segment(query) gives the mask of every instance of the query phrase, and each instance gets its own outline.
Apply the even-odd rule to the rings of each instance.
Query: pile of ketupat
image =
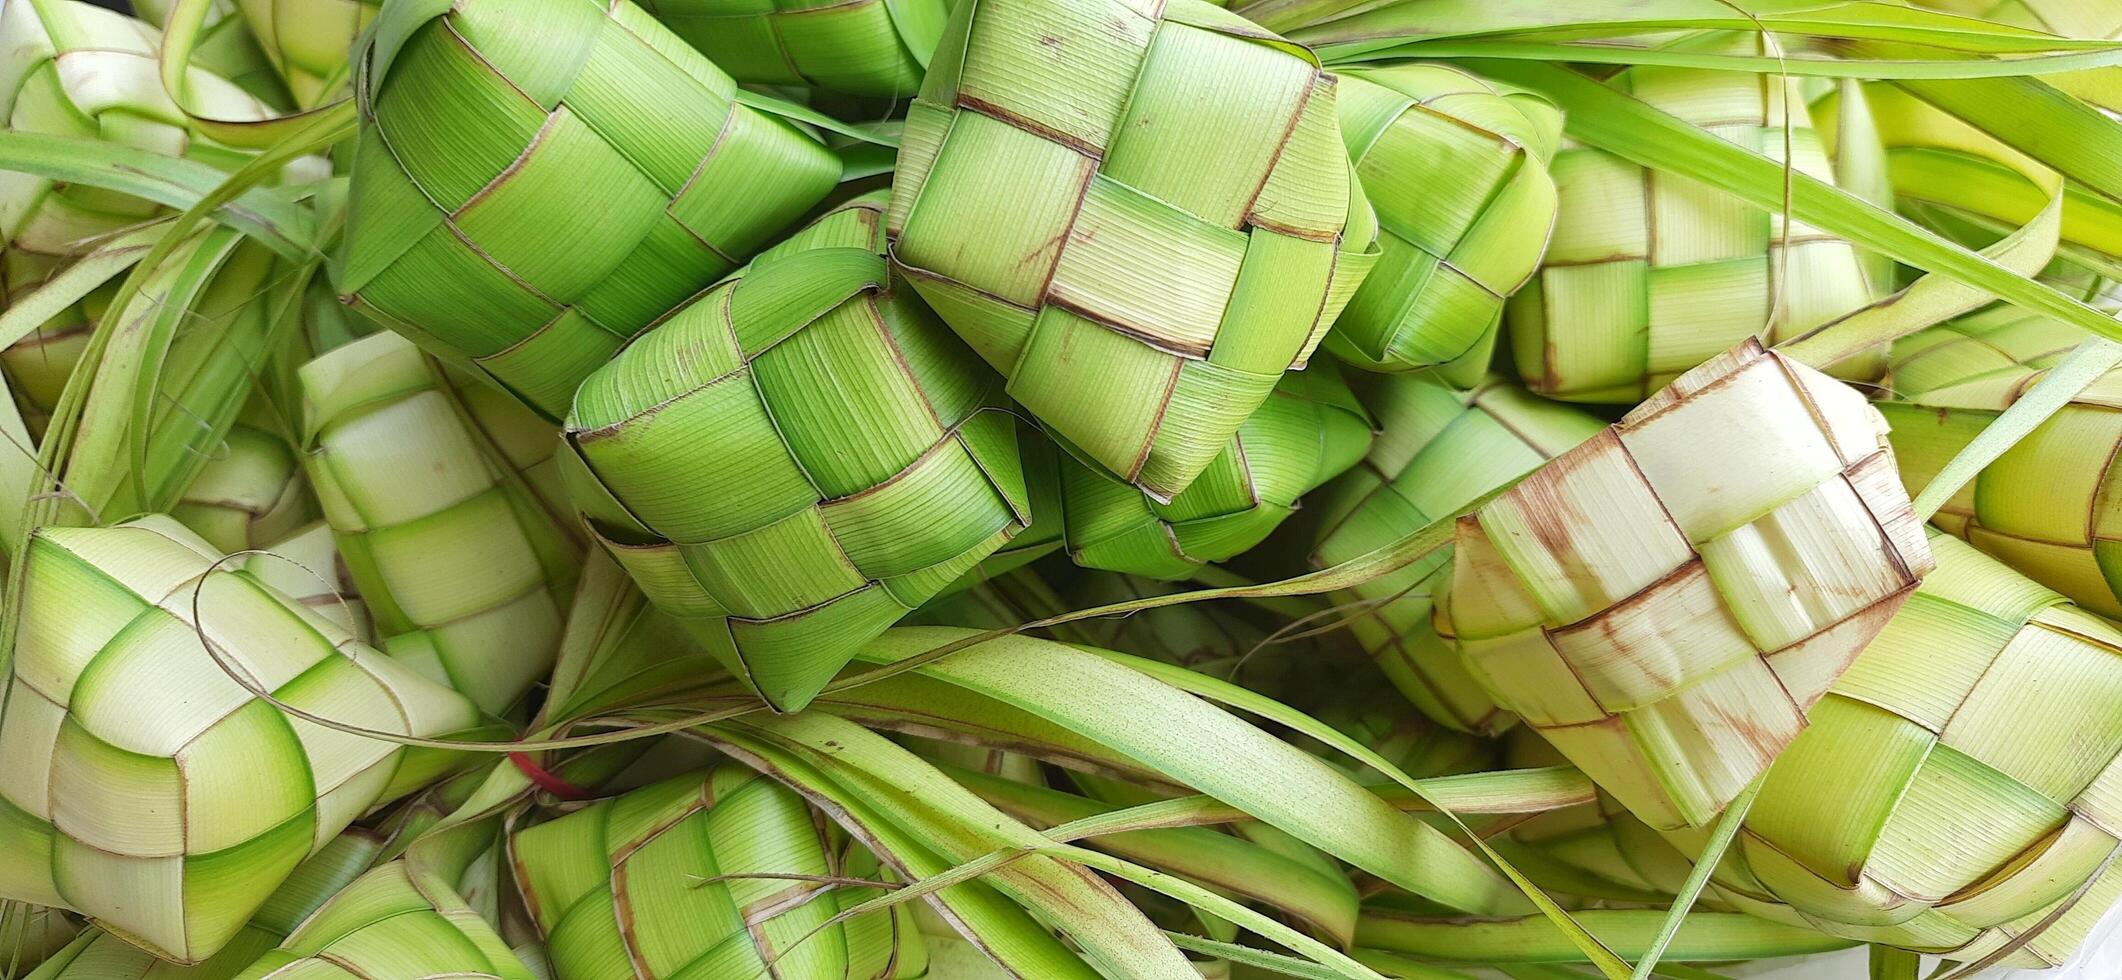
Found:
[[[2072,962],[2122,892],[2122,334],[2109,298],[2122,266],[2122,16],[2097,0],[1737,0],[1484,4],[1437,0],[456,0],[162,0],[123,14],[74,0],[0,2],[0,555],[0,980],[748,980],[1727,977],[1737,963],[1870,947],[1802,967],[1823,978],[1963,977]]]

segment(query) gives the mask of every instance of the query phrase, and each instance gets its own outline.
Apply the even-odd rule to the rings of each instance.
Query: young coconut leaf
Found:
[[[1786,903],[1800,921],[1827,933],[1972,960],[2018,946],[2003,962],[2035,967],[2063,963],[2122,890],[2113,862],[2122,846],[2105,815],[2122,745],[2122,631],[1956,540],[1933,531],[1938,567],[1811,711],[1811,724],[1774,764],[1719,883],[1750,900]]]
[[[1310,563],[1322,569],[1368,552],[1459,509],[1602,431],[1600,420],[1568,406],[1539,399],[1497,376],[1463,392],[1430,375],[1364,379],[1359,394],[1380,424],[1380,434],[1364,464],[1306,499],[1320,519]],[[1459,653],[1438,636],[1432,621],[1432,600],[1449,574],[1450,552],[1441,550],[1416,563],[1335,594],[1353,636],[1406,698],[1432,720],[1455,729],[1486,735],[1499,733],[1517,723],[1467,670]]]
[[[1183,579],[1205,563],[1227,560],[1257,545],[1296,510],[1298,499],[1356,463],[1371,445],[1372,421],[1332,364],[1319,364],[1306,371],[1286,373],[1263,404],[1241,423],[1227,445],[1189,487],[1166,502],[1066,455],[1060,460],[1061,502],[1069,556],[1083,566],[1163,579]]]
[[[1505,300],[1534,274],[1554,225],[1558,193],[1547,168],[1561,138],[1560,110],[1536,95],[1498,86],[1446,65],[1410,63],[1344,70],[1338,98],[1343,139],[1378,215],[1381,257],[1323,342],[1331,354],[1368,370],[1403,371],[1436,365],[1457,387],[1471,387],[1489,370]]]
[[[950,5],[943,0],[859,0],[852,2],[789,0],[763,4],[732,0],[647,0],[642,5],[668,28],[743,84],[804,86],[842,94],[888,99],[910,98],[917,91],[948,17]]]
[[[549,511],[494,447],[442,377],[442,369],[403,337],[380,332],[327,353],[301,367],[303,459],[338,541],[341,555],[373,618],[385,652],[460,692],[491,714],[502,715],[551,670],[560,640],[562,608],[575,587],[580,548],[559,515]]]
[[[1492,693],[1647,823],[1661,829],[1703,825],[1758,776],[1805,726],[1805,713],[1900,605],[1933,563],[1886,444],[1883,420],[1850,388],[1751,340],[1688,373],[1600,435],[1546,465],[1457,524],[1451,584],[1441,608],[1470,670]],[[1705,453],[1702,446],[1742,445],[1746,453]]]
[[[0,108],[10,132],[92,140],[169,157],[185,157],[225,171],[241,163],[243,154],[204,137],[162,89],[155,64],[161,33],[148,23],[75,0],[15,3],[0,13],[0,47],[9,53],[0,63]],[[13,307],[74,263],[161,213],[166,201],[47,174],[12,171],[0,178],[0,307]],[[0,351],[0,367],[38,433],[86,342],[89,329],[115,292],[115,284],[103,281],[124,267],[120,263],[54,311],[28,336]],[[273,109],[210,71],[195,69],[184,76],[194,99],[234,119],[262,119]],[[145,250],[135,246],[107,254],[137,258]],[[316,168],[305,165],[297,173],[311,176]]]
[[[469,358],[487,375],[554,420],[565,415],[577,385],[630,338],[694,292],[732,270],[822,198],[839,179],[840,162],[820,141],[784,118],[741,104],[732,79],[631,3],[587,4],[575,0],[487,1],[449,5],[405,3],[383,9],[357,62],[361,125],[353,166],[349,224],[335,284],[365,309],[429,348]],[[585,188],[596,187],[600,216],[595,222],[561,221]]]
[[[671,315],[585,382],[566,424],[570,492],[603,544],[666,613],[686,624],[705,647],[779,711],[799,710],[826,685],[862,644],[955,581],[1029,523],[1028,496],[1018,464],[1015,421],[1003,410],[1002,385],[901,283],[896,289],[882,254],[875,195],[835,210]]]
[[[2110,373],[2083,392],[1954,495],[1933,519],[1933,523],[2092,611],[2108,617],[2122,617],[2122,519],[2113,503],[2122,478],[2114,465],[2114,447],[2122,444],[2122,375]],[[2069,352],[2085,335],[2072,326],[2000,305],[1903,339],[1895,344],[1891,396],[1876,406],[1892,426],[1890,437],[1905,482],[1912,487],[1926,486],[1954,455]]]
[[[778,977],[788,980],[883,980],[924,975],[927,959],[908,908],[831,923],[833,916],[883,892],[876,861],[859,845],[836,833],[797,794],[748,768],[725,764],[705,773],[675,777],[513,832],[508,846],[517,881],[548,947],[558,980],[601,980],[624,975],[683,978]]]
[[[451,755],[325,730],[253,696],[230,672],[299,710],[391,733],[434,735],[473,730],[480,718],[471,703],[359,643],[335,626],[222,563],[221,554],[167,517],[150,517],[113,528],[39,528],[23,561],[24,592],[0,726],[0,849],[0,897],[80,910],[105,929],[174,963],[203,961],[231,940],[293,868],[372,806],[419,787],[451,764]]]
[[[1187,488],[1212,462],[1289,367],[1302,367],[1377,255],[1375,223],[1338,137],[1335,82],[1306,51],[1201,0],[1110,7],[1081,0],[984,0],[958,4],[920,95],[909,110],[889,214],[894,259],[947,323],[1010,381],[1008,392],[1077,455],[1164,502]]]

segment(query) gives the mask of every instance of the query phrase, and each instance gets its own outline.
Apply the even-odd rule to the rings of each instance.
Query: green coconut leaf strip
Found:
[[[897,136],[874,127],[851,124],[806,106],[747,88],[738,88],[734,95],[734,101],[761,111],[845,136],[862,142],[895,149],[900,145]]]
[[[1391,41],[1502,36],[1553,39],[1613,38],[1673,31],[1771,31],[1782,36],[1873,40],[1930,45],[1950,50],[1999,55],[2113,49],[2113,41],[2061,38],[2041,32],[1920,8],[1861,2],[1792,4],[1711,0],[1586,0],[1565,4],[1528,0],[1429,0],[1416,4],[1381,3],[1374,0],[1262,0],[1236,6],[1238,11],[1301,42],[1313,44],[1360,41]]]
[[[1283,924],[1182,879],[1092,851],[1059,845],[995,851],[844,910],[812,932],[821,932],[833,924],[861,915],[880,913],[898,905],[974,881],[1028,855],[1043,855],[1096,869],[1179,900],[1215,922],[1227,921],[1294,948],[1311,952],[1315,960],[1299,960],[1264,951],[1168,931],[1164,934],[1180,949],[1204,950],[1198,943],[1212,943],[1214,948],[1241,951],[1241,961],[1262,964],[1294,976],[1332,978],[1336,980],[1380,980],[1379,975],[1339,951]]]
[[[1524,814],[1541,813],[1596,802],[1594,784],[1572,767],[1553,767],[1544,769],[1502,770],[1417,780],[1419,791],[1388,785],[1370,787],[1383,800],[1406,812],[1437,812],[1440,805],[1455,814]],[[1203,794],[1156,801],[1075,821],[1073,831],[1080,839],[1098,835],[1165,828],[1208,826],[1252,820],[1249,813]]]
[[[1790,213],[1796,218],[1918,268],[1938,274],[2026,309],[2070,322],[2101,336],[2122,339],[2122,325],[2094,308],[2030,279],[1994,258],[1965,249],[1894,214],[1802,173],[1788,173],[1780,164],[1734,145],[1575,72],[1534,63],[1485,60],[1467,67],[1542,92],[1565,107],[1569,134],[1633,162],[1700,180],[1772,212],[1783,212],[1787,179]]]
[[[4,376],[0,376],[0,555],[11,557],[20,552],[24,533],[21,519],[38,476],[37,447],[21,416],[19,406],[8,387]]]
[[[1488,915],[1526,908],[1481,862],[1437,831],[1395,810],[1327,763],[1144,670],[1123,655],[1098,653],[1021,636],[991,641],[921,668],[925,675],[960,685],[1078,732],[1094,733],[1097,740],[1180,783],[1222,800],[1357,867],[1452,908]],[[864,648],[858,659],[886,663],[922,652],[937,640],[963,631],[936,627],[895,629]],[[1281,716],[1299,716],[1279,704]]]
[[[847,774],[791,741],[751,726],[734,723],[695,729],[709,743],[790,786],[841,824],[908,881],[917,881],[952,870],[953,863],[936,849],[953,846],[993,853],[998,848],[973,846],[974,840],[993,841],[992,825],[985,838],[944,812],[914,809],[914,804],[889,795],[875,796],[842,781]],[[999,880],[974,878],[935,892],[929,903],[959,932],[1016,976],[1051,976],[1061,980],[1094,980],[1101,974],[1066,946],[1027,912],[1044,900],[1035,893],[1022,905],[1004,889],[1053,875],[1049,868],[1013,868]],[[853,737],[876,738],[857,726],[847,726]]]
[[[126,449],[127,427],[135,421],[134,403],[144,390],[151,409],[155,400],[152,383],[143,387],[134,380],[154,372],[177,327],[190,319],[196,302],[244,244],[241,236],[231,229],[212,227],[186,251],[152,267],[143,264],[130,278],[146,280],[144,288],[134,294],[137,301],[111,305],[94,332],[107,345],[83,356],[69,382],[46,442],[58,442],[64,455],[54,463],[72,497],[90,523],[108,523],[133,515],[100,513],[126,488],[145,481]],[[61,423],[66,402],[79,393],[79,425],[65,426]],[[145,505],[145,495],[133,501]]]
[[[1693,867],[1679,892],[1673,899],[1659,932],[1637,963],[1632,980],[1646,980],[1653,975],[1659,961],[1671,947],[1687,916],[1736,837],[1766,780],[1758,778],[1733,799],[1719,816],[1712,833],[1701,852],[1695,856]]]
[[[1184,950],[1241,964],[1280,975],[1294,977],[1304,980],[1334,980],[1345,974],[1312,962],[1248,946],[1167,930],[1166,935],[1175,945]]]
[[[1040,850],[1175,899],[1191,907],[1232,922],[1333,969],[1333,975],[1354,980],[1384,980],[1380,975],[1337,949],[1213,892],[1178,877],[1146,868],[1097,851],[1064,845],[1054,845]]]
[[[921,667],[923,673],[959,683],[1077,730],[1101,733],[1103,741],[1187,785],[1239,807],[1256,818],[1394,884],[1452,908],[1495,915],[1519,905],[1486,866],[1426,824],[1411,821],[1322,762],[1190,695],[1208,698],[1294,728],[1364,762],[1417,793],[1420,785],[1385,759],[1327,725],[1253,692],[1182,668],[1105,651],[1089,651],[1008,636]],[[1538,910],[1557,918],[1557,928],[1586,943],[1585,953],[1615,980],[1627,976],[1630,969],[1570,922],[1569,915],[1455,817],[1445,813]],[[897,629],[865,648],[859,659],[885,663],[920,656],[932,640],[961,630]],[[1261,780],[1257,772],[1269,765],[1277,777]]]
[[[0,312],[0,348],[11,346],[103,285],[133,266],[161,237],[166,226],[158,222],[126,232],[81,257],[25,295],[11,298],[7,308]]]
[[[1920,99],[1963,120],[2078,183],[2110,199],[2122,202],[2122,122],[2036,78],[2016,76],[1957,80],[1898,80],[1897,85]]]
[[[1994,419],[1919,492],[1914,501],[1914,511],[1920,520],[1929,521],[1962,487],[2115,366],[2122,363],[2122,344],[2102,338],[2088,338]]]
[[[300,259],[317,251],[312,215],[285,195],[261,189],[214,199],[227,174],[199,161],[167,156],[107,141],[7,131],[0,133],[0,169],[25,172],[56,181],[87,185],[131,195],[177,209],[191,209],[212,198],[215,202],[203,209],[221,222],[242,231],[286,257]]]
[[[1359,926],[1358,946],[1385,950],[1442,962],[1480,964],[1522,962],[1581,963],[1581,953],[1548,920],[1532,916],[1515,919],[1436,919],[1383,910],[1367,910]],[[1858,945],[1855,941],[1830,936],[1809,928],[1782,924],[1740,913],[1691,912],[1666,952],[1675,960],[1713,962],[1826,952]],[[1577,919],[1623,956],[1642,956],[1663,929],[1663,909],[1592,909],[1575,912]]]
[[[1351,951],[1353,957],[1387,976],[1404,980],[1473,980],[1475,975],[1426,963],[1395,953],[1373,949],[1359,948]]]
[[[189,441],[192,450],[179,454],[174,472],[167,466],[151,466],[149,456],[156,417],[165,407],[158,396],[176,330],[190,325],[181,314],[156,318],[147,361],[133,379],[130,423],[127,427],[127,458],[134,497],[144,510],[160,512],[176,504],[174,498],[212,458],[212,450],[220,444],[235,416],[231,412],[226,422],[207,418]],[[268,325],[261,346],[250,348],[259,338],[237,336],[231,328],[233,316],[214,324],[216,346],[229,346],[250,360],[243,383],[244,397],[232,399],[239,406],[257,382],[267,352],[277,349],[277,342],[298,328],[306,286],[322,260],[314,258],[270,286],[255,302],[264,303]],[[158,499],[157,486],[164,488],[166,499]]]
[[[2006,60],[1979,58],[1932,58],[1913,54],[1896,58],[1822,57],[1792,54],[1780,59],[1765,55],[1737,54],[1602,44],[1580,44],[1511,40],[1451,39],[1379,47],[1372,43],[1322,46],[1321,59],[1332,65],[1381,60],[1490,58],[1594,64],[1645,65],[1844,79],[1957,79],[2015,77],[2029,74],[2079,72],[2093,69],[2106,70],[2122,61],[2122,54],[2106,51],[2031,56]]]
[[[1862,84],[1854,80],[1844,79],[1836,83],[1838,93],[1833,165],[1837,185],[1877,207],[1890,210],[1895,206],[1894,184],[1889,170],[1888,153],[1879,136],[1873,114]],[[1891,291],[1896,266],[1890,257],[1874,251],[1862,250],[1859,256],[1866,282],[1875,296]],[[2024,224],[2022,220],[2011,223],[2014,228]]]
[[[171,4],[164,28],[159,61],[161,82],[169,97],[203,133],[228,146],[251,148],[265,147],[296,132],[316,114],[330,110],[330,106],[259,120],[241,120],[217,118],[196,108],[189,89],[188,77],[195,51],[205,39],[206,20],[215,5],[215,0],[176,0]]]
[[[1458,816],[1426,796],[1420,783],[1369,748],[1338,730],[1250,690],[1170,665],[1109,652],[1101,654],[1198,696],[1274,721],[1318,740],[1373,769],[1432,806],[1461,832],[1579,951],[1612,980],[1630,976],[1632,969],[1581,925]]]
[[[1345,946],[1351,943],[1359,899],[1346,875],[1326,873],[1238,837],[1195,826],[1086,835],[1075,825],[1086,818],[1108,816],[1115,808],[1097,800],[956,767],[938,766],[945,774],[995,806],[1042,831],[1058,842],[1087,841],[1096,849],[1238,896],[1277,908],[1305,922]]]
[[[1920,968],[1920,956],[1915,952],[1874,943],[1869,950],[1869,980],[1917,980]]]

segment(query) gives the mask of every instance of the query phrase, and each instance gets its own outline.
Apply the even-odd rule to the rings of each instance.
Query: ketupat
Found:
[[[877,980],[924,975],[927,960],[908,907],[852,918],[810,935],[839,913],[883,892],[853,882],[878,879],[877,860],[835,830],[796,793],[751,769],[725,763],[707,772],[678,776],[517,831],[510,837],[509,852],[521,892],[547,943],[558,980],[607,980],[618,975],[708,979],[766,974],[791,980]]]
[[[945,321],[1009,381],[1009,394],[1079,455],[1163,501],[1187,489],[1290,367],[1302,367],[1376,256],[1376,224],[1339,139],[1333,79],[1307,51],[1201,0],[1104,4],[1087,0],[983,0],[958,4],[919,96],[909,110],[888,213],[894,260]]]
[[[1799,222],[1784,230],[1784,219],[1696,181],[1629,163],[1603,151],[1571,144],[1556,153],[1551,170],[1560,195],[1555,230],[1539,273],[1505,305],[1514,367],[1532,391],[1552,397],[1589,402],[1634,403],[1749,335],[1777,342],[1864,307],[1872,301],[1851,244]],[[1639,65],[1615,76],[1612,85],[1709,132],[1781,161],[1787,122],[1794,170],[1828,181],[1833,177],[1795,80],[1744,73]]]
[[[239,420],[224,437],[219,452],[206,463],[170,511],[170,515],[224,554],[263,547],[288,536],[317,513],[293,447],[271,430]]]
[[[359,54],[356,87],[363,119],[353,165],[349,221],[335,285],[366,310],[424,345],[470,359],[479,369],[551,418],[564,417],[578,383],[651,322],[736,267],[825,196],[839,179],[840,162],[822,143],[789,121],[741,103],[733,80],[629,1],[603,5],[576,0],[472,0],[450,6],[392,4],[378,15],[371,45]],[[592,186],[600,203],[596,222],[560,220]]]
[[[581,548],[561,514],[550,513],[454,396],[439,366],[402,337],[380,332],[327,353],[302,367],[304,461],[348,569],[373,619],[384,652],[465,694],[488,713],[503,715],[535,684],[549,675],[560,640],[562,610],[574,586]]]
[[[1602,421],[1571,406],[1538,398],[1498,376],[1463,391],[1432,375],[1359,378],[1359,394],[1378,421],[1381,432],[1365,462],[1305,500],[1319,522],[1310,562],[1321,569],[1366,554],[1449,515],[1602,431]],[[1450,553],[1442,551],[1391,573],[1334,594],[1353,636],[1410,703],[1434,720],[1457,730],[1494,735],[1516,724],[1515,717],[1499,706],[1432,626],[1432,604],[1449,573]]]
[[[1343,138],[1378,216],[1381,257],[1323,341],[1328,351],[1348,362],[1372,370],[1399,371],[1438,366],[1457,387],[1472,387],[1488,369],[1500,329],[1504,300],[1526,282],[1538,267],[1556,217],[1557,193],[1547,167],[1562,136],[1560,109],[1538,96],[1495,85],[1445,64],[1404,63],[1344,70],[1338,100]]]
[[[806,86],[839,93],[888,99],[912,96],[919,87],[950,10],[946,0],[645,0],[643,6],[665,25],[742,84]]]
[[[470,701],[424,679],[224,564],[210,546],[166,517],[151,517],[112,528],[41,528],[27,548],[26,585],[0,733],[0,898],[73,908],[114,934],[176,963],[199,963],[230,941],[293,868],[374,805],[422,784],[451,763],[447,754],[331,730],[291,716],[246,692],[200,642],[198,629],[211,638],[220,657],[287,704],[350,724],[417,736],[473,730],[480,720]],[[203,620],[193,625],[194,594]]]
[[[1762,772],[1805,726],[1805,713],[1903,602],[1933,563],[1921,527],[1895,472],[1881,417],[1850,387],[1749,341],[1689,372],[1601,434],[1560,456],[1457,523],[1450,585],[1441,606],[1466,665],[1488,690],[1644,821],[1659,830],[1702,825]]]
[[[570,493],[605,546],[664,611],[685,623],[711,652],[779,711],[798,711],[872,638],[957,579],[1029,524],[1028,497],[1000,381],[888,272],[873,195],[837,209],[668,317],[586,381],[565,426]]]
[[[1772,767],[1717,883],[1743,909],[1843,936],[1935,952],[1963,961],[1983,957],[2020,937],[2031,937],[2007,962],[2027,966],[2055,965],[2069,958],[2100,915],[2122,895],[2122,875],[2109,865],[2120,848],[2114,815],[2122,779],[2122,630],[1956,540],[1932,531],[1938,567],[1810,713],[1811,724]],[[1763,900],[1787,904],[1788,910],[1764,909]]]
[[[1166,579],[1183,579],[1205,563],[1227,560],[1257,545],[1298,508],[1298,499],[1354,464],[1370,446],[1372,421],[1331,364],[1319,363],[1305,371],[1286,374],[1266,400],[1239,427],[1226,446],[1188,488],[1162,504],[1151,495],[1066,455],[1060,460],[1061,502],[1068,553],[1077,563],[1089,567]]]
[[[332,839],[295,869],[232,940],[212,956],[193,966],[182,966],[158,959],[147,951],[99,929],[90,929],[23,980],[227,980],[282,942],[302,920],[365,871],[383,848],[383,842],[364,830],[350,830]]]
[[[302,921],[279,947],[264,954],[237,975],[235,980],[305,977],[316,978],[458,977],[497,980],[536,980],[534,975],[442,876],[407,860],[397,860],[365,873]]]
[[[2122,617],[2122,497],[2122,467],[2117,467],[2117,447],[2122,445],[2122,373],[2110,372],[2079,393],[2067,405],[1987,467],[1943,505],[1932,522],[2094,612],[2111,618]],[[1890,435],[1904,481],[1912,488],[1925,487],[1954,455],[2085,338],[2075,327],[2000,305],[1905,338],[1894,345],[1890,397],[1876,404],[1894,428]]]

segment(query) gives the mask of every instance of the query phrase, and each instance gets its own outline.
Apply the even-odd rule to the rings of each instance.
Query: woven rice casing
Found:
[[[581,549],[562,513],[550,512],[468,407],[460,402],[438,366],[401,336],[378,332],[305,363],[299,372],[303,396],[304,460],[351,576],[368,607],[385,651],[468,696],[488,713],[501,715],[550,672],[562,632],[561,610],[573,590]],[[558,435],[519,406],[509,405],[525,421],[543,428],[550,444]]]
[[[402,859],[366,872],[302,922],[279,947],[264,954],[236,976],[235,980],[287,980],[291,978],[484,978],[488,980],[534,980],[535,976],[470,904],[437,874],[426,872]]]
[[[1551,169],[1560,196],[1557,221],[1541,271],[1506,305],[1506,321],[1517,372],[1535,393],[1575,401],[1626,403],[1645,398],[1679,375],[1752,335],[1777,342],[1864,307],[1872,300],[1855,252],[1849,243],[1797,221],[1783,235],[1784,218],[1687,178],[1648,169],[1592,148],[1569,144],[1556,154]],[[1794,78],[1779,84],[1773,75],[1643,66],[1616,75],[1613,84],[1634,97],[1770,159],[1783,159],[1787,111],[1793,168],[1831,183],[1833,175]],[[1851,368],[1870,372],[1878,366],[1867,362]]]
[[[1805,725],[1805,713],[1902,603],[1934,562],[1893,465],[1880,418],[1854,389],[1749,341],[1695,369],[1599,435],[1548,464],[1459,522],[1444,615],[1471,671],[1494,695],[1644,821],[1660,830],[1701,825],[1762,771]]]
[[[740,264],[820,200],[839,180],[840,162],[825,146],[790,122],[738,103],[734,81],[627,0],[604,4],[575,0],[468,0],[448,6],[404,4],[383,9],[357,66],[362,125],[353,163],[350,220],[335,284],[372,314],[431,349],[465,357],[551,419],[563,417],[579,382],[649,323]],[[582,211],[584,188],[594,188],[595,220],[564,220]]]
[[[1298,499],[1354,464],[1370,446],[1372,422],[1333,366],[1321,362],[1304,371],[1287,373],[1267,400],[1243,422],[1226,447],[1194,483],[1166,503],[1063,454],[1061,461],[1062,503],[1069,552],[1077,563],[1089,567],[1166,579],[1184,579],[1203,564],[1230,559],[1259,543],[1298,508]]]
[[[1931,532],[1939,566],[1811,712],[1811,725],[1774,764],[1734,849],[1746,874],[1729,884],[1786,903],[1808,924],[1832,934],[1976,958],[2029,931],[2068,900],[2070,909],[2016,958],[2030,966],[2063,962],[2122,891],[2122,877],[2109,866],[2122,842],[2122,630],[1939,531]]]
[[[981,0],[959,4],[906,124],[889,213],[894,259],[952,329],[1009,379],[1009,393],[1079,456],[1164,501],[1188,487],[1289,369],[1302,366],[1376,257],[1376,224],[1339,139],[1334,80],[1307,51],[1202,0]]]
[[[2092,611],[2110,618],[2122,617],[2122,444],[2122,372],[2109,372],[2076,395],[2069,403],[1986,468],[1942,506],[1932,523]],[[1894,345],[1891,392],[1877,407],[1893,426],[1892,441],[1904,482],[1913,489],[1926,485],[1963,447],[2085,338],[2078,328],[2000,305],[1905,338]]]
[[[1503,88],[1446,65],[1409,63],[1345,71],[1338,96],[1343,138],[1378,216],[1381,257],[1323,341],[1333,355],[1371,371],[1402,371],[1439,366],[1456,386],[1471,387],[1489,369],[1505,302],[1537,269],[1556,216],[1557,194],[1547,167],[1561,137],[1561,111],[1537,95]]]
[[[923,975],[927,961],[908,906],[847,920],[810,936],[832,916],[880,894],[878,890],[748,874],[877,878],[877,863],[866,851],[838,840],[830,825],[797,794],[749,769],[725,764],[709,772],[674,777],[519,831],[510,837],[509,852],[521,892],[547,943],[557,980],[605,980],[631,964],[634,976],[712,978],[768,975],[795,980],[886,980]]]
[[[586,381],[567,424],[569,491],[609,551],[664,611],[687,624],[710,652],[781,711],[799,710],[870,639],[931,598],[1030,523],[1013,417],[1003,410],[1002,385],[888,270],[881,254],[879,202],[873,194],[837,209],[673,314]]]
[[[423,784],[449,764],[449,754],[333,731],[284,713],[240,687],[198,640],[201,629],[226,661],[285,703],[353,725],[413,735],[442,735],[473,729],[480,717],[470,701],[419,676],[229,565],[208,544],[166,517],[152,516],[112,528],[40,528],[27,546],[27,584],[0,735],[0,898],[73,908],[136,945],[181,964],[205,960],[236,935],[294,867],[372,807]]]

